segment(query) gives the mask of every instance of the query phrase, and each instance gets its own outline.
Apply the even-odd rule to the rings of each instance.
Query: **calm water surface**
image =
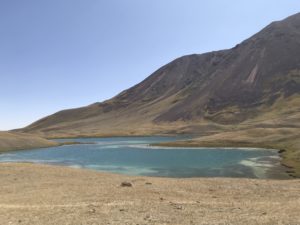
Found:
[[[174,137],[126,137],[124,138],[92,138],[65,140],[64,141],[92,142],[96,144],[88,144],[64,146],[50,148],[10,152],[4,154],[0,154],[0,162],[29,162],[51,164],[56,164],[80,168],[84,168],[102,171],[106,171],[131,175],[156,176],[163,177],[236,177],[259,178],[276,178],[283,179],[288,178],[279,162],[280,159],[276,151],[272,150],[252,149],[220,148],[174,148],[152,147],[149,144],[174,140]]]

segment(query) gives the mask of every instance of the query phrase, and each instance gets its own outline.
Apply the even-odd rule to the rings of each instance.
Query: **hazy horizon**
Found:
[[[174,59],[183,55],[219,50],[233,47],[245,39],[251,36],[273,21],[280,20],[300,11],[300,2],[279,0],[275,3],[269,0],[262,2],[257,0],[244,2],[233,0],[221,2],[216,0],[204,3],[195,0],[183,1],[146,1],[131,0],[119,1],[113,0],[108,2],[100,1],[66,0],[39,1],[35,0],[21,1],[13,0],[0,2],[0,25],[1,29],[0,46],[0,82],[2,86],[0,90],[0,130],[7,130],[22,127],[59,110],[83,106],[108,99],[141,81],[160,67]]]

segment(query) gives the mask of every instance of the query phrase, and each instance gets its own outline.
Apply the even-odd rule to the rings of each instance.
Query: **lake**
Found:
[[[163,177],[175,177],[179,178],[198,177],[233,177],[256,178],[264,179],[268,178],[287,179],[288,177],[280,163],[280,159],[276,150],[257,149],[221,148],[187,148],[155,147],[150,145],[154,143],[172,141],[178,139],[173,137],[117,137],[113,138],[94,138],[74,139],[62,140],[66,141],[91,142],[95,144],[82,144],[30,150],[17,151],[0,154],[0,162],[28,162],[49,164],[62,165],[78,168],[83,168],[122,174]]]

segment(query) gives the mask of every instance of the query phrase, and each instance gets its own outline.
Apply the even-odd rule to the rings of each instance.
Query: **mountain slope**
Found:
[[[173,133],[197,133],[204,129],[214,131],[218,131],[234,125],[242,125],[257,118],[269,113],[275,103],[287,100],[299,99],[300,85],[300,13],[281,21],[274,22],[255,35],[231,49],[203,54],[183,56],[162,67],[142,82],[107,101],[76,109],[65,110],[40,120],[21,130],[23,132],[33,133],[48,137],[75,136],[119,135]],[[278,122],[287,117],[293,119],[276,124],[280,127],[292,124],[299,114],[299,106],[292,105],[291,110],[282,115],[274,109],[274,114],[278,116]]]

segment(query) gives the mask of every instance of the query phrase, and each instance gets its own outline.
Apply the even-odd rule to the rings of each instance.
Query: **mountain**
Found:
[[[217,130],[228,125],[238,125],[257,118],[273,110],[275,114],[279,112],[273,109],[274,105],[299,98],[300,88],[300,12],[284,20],[272,23],[258,33],[231,49],[201,54],[188,55],[179,58],[160,68],[142,82],[129,89],[124,91],[110,100],[80,108],[61,111],[40,120],[21,130],[23,132],[38,134],[47,137],[77,136],[134,135],[170,133],[192,133],[199,132],[204,129]],[[291,112],[286,113],[292,119],[288,122],[288,126],[296,125],[292,115],[299,113],[297,105],[291,105]],[[287,118],[279,113],[278,120],[284,120]],[[266,126],[275,126],[268,122]]]

